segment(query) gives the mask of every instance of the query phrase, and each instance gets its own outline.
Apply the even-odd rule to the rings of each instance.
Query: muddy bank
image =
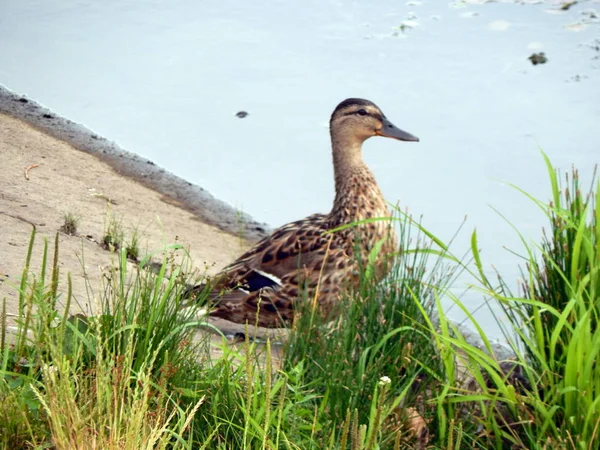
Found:
[[[170,201],[195,215],[203,222],[216,227],[228,233],[236,235],[243,231],[244,238],[255,241],[267,234],[268,228],[266,224],[257,222],[248,215],[238,211],[226,203],[217,199],[204,189],[189,182],[159,167],[149,160],[140,157],[119,147],[116,143],[110,141],[81,125],[59,116],[25,96],[13,93],[0,85],[0,112],[24,121],[32,126],[48,135],[65,142],[77,149],[95,156],[106,163],[118,173],[135,181],[165,196],[165,201]]]

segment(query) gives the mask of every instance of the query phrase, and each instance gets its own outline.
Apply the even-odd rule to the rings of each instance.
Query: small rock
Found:
[[[230,339],[234,342],[242,342],[246,340],[246,336],[245,333],[241,332],[236,332]]]
[[[581,81],[590,78],[586,75],[583,75],[577,74],[572,76],[568,79],[566,80],[569,82],[579,82]]]
[[[548,60],[544,52],[540,52],[538,53],[534,53],[530,56],[528,58],[531,62],[534,65],[541,64],[545,64]]]
[[[560,7],[561,10],[566,11],[579,2],[577,1],[566,1],[568,2],[564,2]]]

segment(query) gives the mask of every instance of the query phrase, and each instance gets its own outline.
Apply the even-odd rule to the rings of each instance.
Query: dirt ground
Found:
[[[139,231],[141,252],[159,250],[170,244],[179,243],[188,248],[194,264],[200,268],[207,267],[210,273],[220,269],[246,248],[248,241],[201,222],[192,214],[158,193],[118,174],[105,163],[33,128],[24,122],[5,115],[0,115],[0,264],[0,298],[6,298],[9,318],[16,312],[18,304],[18,285],[25,261],[29,239],[34,225],[37,233],[31,269],[35,274],[40,268],[44,238],[48,240],[51,248],[55,236],[64,222],[64,214],[71,214],[80,218],[76,236],[59,233],[60,248],[59,257],[62,292],[66,289],[66,273],[72,274],[74,299],[85,309],[91,308],[84,281],[86,277],[92,287],[99,289],[101,276],[116,256],[102,247],[101,244],[110,216],[122,225],[127,241],[135,228]],[[26,167],[31,167],[26,177]]]

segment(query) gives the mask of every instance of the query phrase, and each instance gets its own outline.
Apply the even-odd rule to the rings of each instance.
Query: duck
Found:
[[[388,120],[379,107],[369,100],[358,98],[349,98],[336,105],[329,122],[335,187],[335,196],[331,212],[315,214],[282,226],[260,241],[206,283],[194,286],[191,293],[197,297],[202,292],[207,293],[212,308],[208,314],[233,322],[271,328],[286,326],[293,322],[296,302],[308,299],[315,301],[321,313],[328,316],[345,291],[358,285],[361,266],[366,260],[372,262],[376,281],[382,280],[391,268],[391,257],[397,250],[397,237],[390,219],[391,213],[373,174],[363,160],[362,146],[367,139],[376,136],[411,142],[420,141],[417,137],[397,127]],[[368,260],[374,251],[374,261]]]

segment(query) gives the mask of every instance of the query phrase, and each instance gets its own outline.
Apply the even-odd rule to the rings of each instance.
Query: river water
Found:
[[[477,228],[484,264],[490,270],[495,266],[508,280],[517,280],[519,258],[507,249],[523,253],[519,237],[497,212],[506,216],[530,242],[539,241],[545,216],[509,184],[514,184],[541,199],[551,196],[540,147],[562,171],[577,165],[584,181],[590,181],[593,167],[600,159],[600,2],[583,0],[563,11],[559,1],[379,1],[313,0],[297,1],[182,0],[166,2],[157,0],[19,0],[0,0],[0,84],[31,98],[212,192],[215,196],[274,226],[329,209],[334,195],[327,119],[338,102],[348,97],[365,97],[377,103],[394,123],[422,139],[416,144],[374,138],[365,144],[365,156],[388,200],[422,219],[423,225],[443,240],[450,239],[466,216],[468,221],[453,245],[458,255],[467,250],[471,231]],[[464,298],[473,310],[483,301],[478,294],[469,294]],[[529,56],[544,51],[547,63],[532,65]],[[478,316],[498,335],[487,310]],[[246,118],[237,118],[237,111],[247,111]],[[460,279],[458,290],[468,281]]]

